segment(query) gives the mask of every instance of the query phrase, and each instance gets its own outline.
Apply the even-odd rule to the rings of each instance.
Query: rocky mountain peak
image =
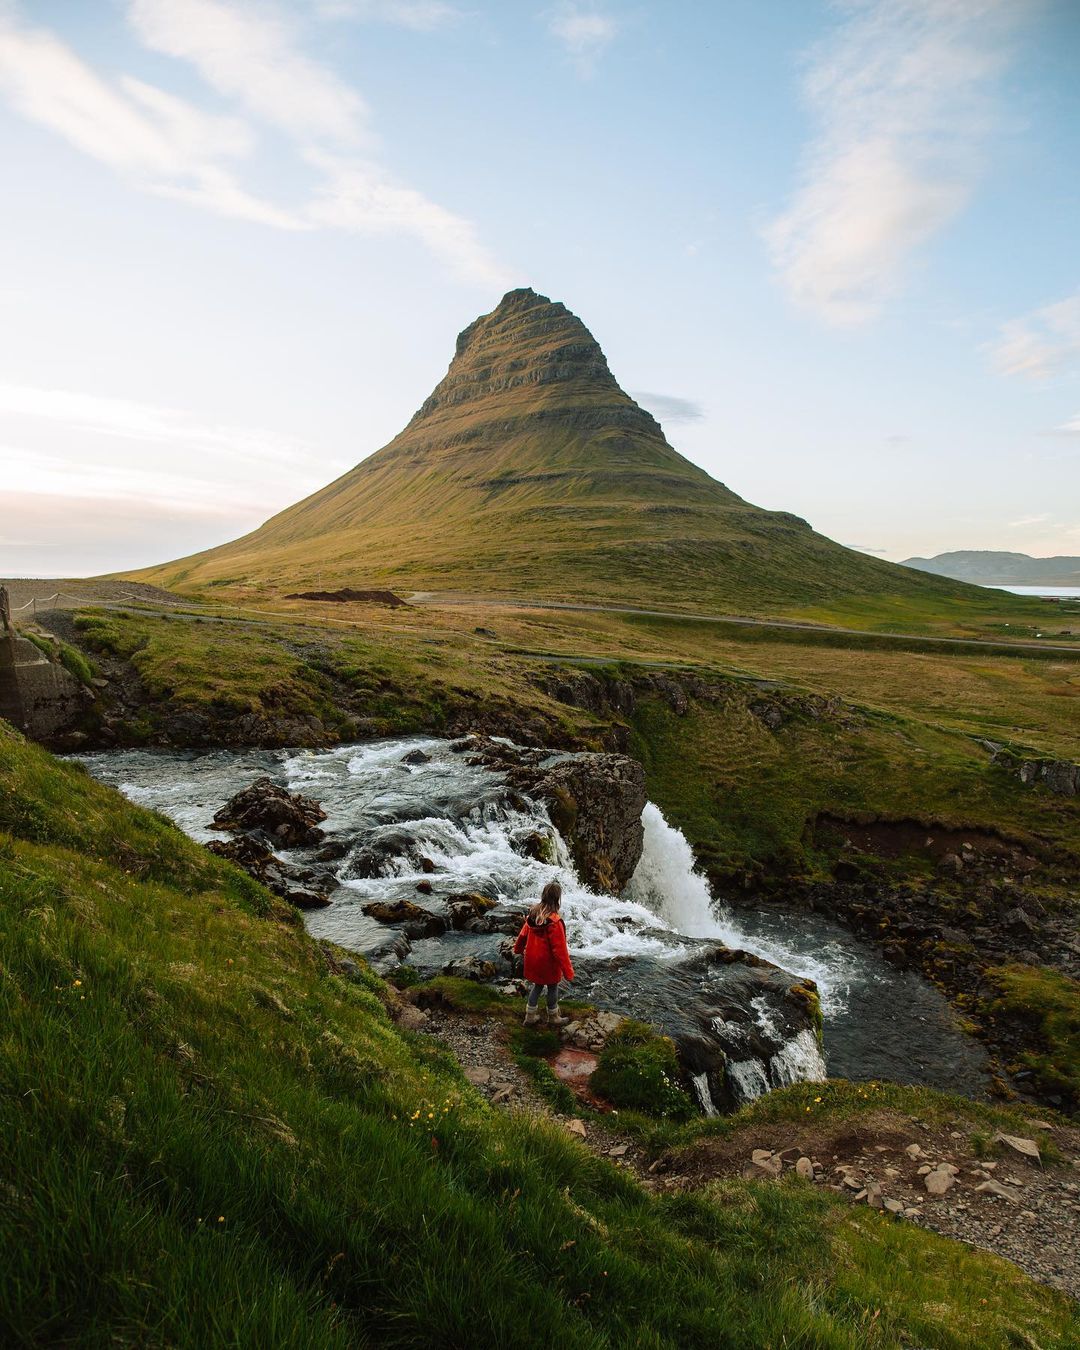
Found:
[[[451,406],[474,403],[518,389],[554,385],[562,386],[568,394],[580,395],[583,391],[621,393],[598,343],[580,319],[559,302],[555,302],[527,287],[509,291],[492,312],[478,318],[459,334],[450,370],[413,418],[414,423]]]

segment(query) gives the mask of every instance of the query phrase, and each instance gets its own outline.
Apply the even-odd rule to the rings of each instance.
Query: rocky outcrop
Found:
[[[644,770],[637,761],[624,755],[589,753],[537,770],[526,769],[510,774],[512,782],[546,804],[552,821],[569,846],[578,874],[593,889],[618,895],[629,881],[640,860],[644,838],[642,815],[646,802]]]
[[[309,871],[292,867],[274,854],[265,835],[255,831],[227,841],[213,840],[205,846],[209,851],[235,864],[278,896],[300,909],[323,908],[331,903],[322,885],[312,883],[312,875]]]
[[[1071,761],[1045,758],[1026,758],[1005,747],[995,746],[992,755],[992,762],[1010,773],[1026,786],[1041,785],[1056,795],[1070,797],[1080,794],[1080,765]]]
[[[211,828],[236,832],[264,831],[275,839],[279,846],[290,848],[310,846],[323,841],[324,833],[317,825],[327,816],[317,802],[300,794],[291,794],[268,777],[262,777],[232,797],[214,816]]]

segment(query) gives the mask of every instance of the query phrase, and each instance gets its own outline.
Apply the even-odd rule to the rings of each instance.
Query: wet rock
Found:
[[[325,894],[301,887],[286,889],[283,898],[300,909],[309,910],[327,907],[332,903]]]
[[[326,814],[317,802],[300,794],[292,794],[268,777],[262,777],[236,794],[214,816],[212,828],[236,832],[256,830],[266,831],[283,847],[291,848],[308,846],[321,842],[325,836],[317,824],[326,818]]]
[[[454,961],[443,967],[442,973],[449,976],[482,982],[492,979],[496,976],[496,968],[494,962],[471,955]]]
[[[339,861],[348,855],[350,848],[349,842],[342,840],[330,840],[314,856],[317,862],[325,863]]]
[[[546,805],[554,824],[567,842],[580,876],[592,889],[616,895],[626,886],[640,859],[644,837],[641,816],[646,802],[644,772],[637,760],[618,754],[584,753],[546,768],[525,764],[510,771],[509,781]]]
[[[402,899],[395,901],[375,901],[362,905],[362,912],[382,923],[396,925],[404,925],[407,936],[412,940],[440,935],[446,931],[447,923],[442,917],[410,901]]]
[[[431,895],[433,892],[433,886],[431,882],[426,880],[422,880],[417,883],[415,888],[420,894]]]
[[[415,748],[402,757],[400,762],[407,765],[414,766],[422,765],[430,762],[432,757],[420,748]]]
[[[481,925],[477,927],[477,921],[495,906],[496,902],[487,896],[477,893],[454,893],[446,898],[445,903],[449,918],[450,927],[456,931],[473,931],[486,932],[491,930]]]

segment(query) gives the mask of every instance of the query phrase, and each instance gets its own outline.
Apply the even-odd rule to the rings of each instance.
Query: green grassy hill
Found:
[[[805,1187],[726,1182],[692,1195],[656,1197],[552,1124],[491,1109],[431,1041],[399,1031],[386,1011],[393,995],[365,971],[350,979],[265,891],[164,823],[0,726],[0,1341],[7,1346],[501,1347],[521,1343],[574,1348],[823,1346],[1046,1347],[1076,1342],[1075,1306],[996,1259]]]
[[[336,481],[243,538],[184,560],[138,572],[137,577],[184,590],[245,585],[269,594],[342,584],[675,605],[687,608],[768,611],[858,597],[905,600],[920,611],[960,600],[977,604],[980,592],[844,548],[819,534],[797,517],[752,506],[673,450],[656,421],[620,389],[591,333],[565,306],[520,289],[461,333],[448,374],[398,437]]]

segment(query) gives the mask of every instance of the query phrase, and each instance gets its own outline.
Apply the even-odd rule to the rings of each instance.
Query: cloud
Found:
[[[672,423],[689,422],[703,419],[705,415],[702,405],[686,398],[645,391],[631,391],[631,397],[663,422]]]
[[[242,190],[229,166],[249,151],[252,137],[244,123],[234,118],[207,114],[186,101],[131,78],[108,83],[48,31],[22,29],[0,13],[0,92],[21,115],[52,130],[84,153],[105,164],[146,191],[186,197],[224,215],[284,228],[297,228],[292,216]]]
[[[429,31],[462,17],[461,11],[454,6],[441,0],[316,0],[316,12],[322,17],[330,19],[356,19],[362,21],[386,23],[418,31]]]
[[[129,0],[128,17],[139,40],[151,50],[192,63],[205,81],[221,95],[237,100],[251,115],[296,137],[352,144],[367,141],[368,109],[360,96],[331,70],[307,58],[296,49],[296,34],[284,17],[268,9],[225,3],[220,0]]]
[[[1053,434],[1065,435],[1067,436],[1080,435],[1080,414],[1078,414],[1066,422],[1053,429]]]
[[[1024,316],[1007,321],[1000,326],[998,339],[988,347],[995,370],[1001,375],[1018,376],[1035,381],[1046,380],[1080,366],[1080,292],[1074,295],[1039,308]]]
[[[335,230],[410,237],[419,241],[461,278],[489,286],[504,286],[513,278],[483,246],[472,223],[398,180],[379,162],[366,101],[333,71],[307,57],[298,49],[295,28],[277,10],[223,0],[128,0],[128,16],[138,38],[153,51],[190,63],[217,94],[237,105],[238,115],[211,114],[153,84],[128,77],[107,81],[50,31],[20,26],[11,16],[15,8],[0,1],[0,92],[22,116],[52,130],[78,149],[112,168],[137,188],[228,217],[291,231]],[[274,204],[245,190],[238,173],[257,147],[257,125],[283,132],[300,165],[320,171],[319,181],[306,201]]]
[[[993,125],[993,83],[1009,59],[1012,34],[1023,8],[1008,0],[848,0],[845,19],[831,38],[813,50],[803,89],[818,129],[804,156],[800,183],[788,208],[768,224],[764,234],[780,279],[792,300],[834,324],[858,324],[873,318],[902,284],[912,255],[964,209],[982,170],[984,143]]]
[[[1009,529],[1018,528],[1025,528],[1031,526],[1044,524],[1052,520],[1052,516],[1047,513],[1023,517],[1007,523]]]
[[[860,551],[865,553],[885,555],[891,550],[879,547],[854,544],[849,544],[844,546],[855,551]]]
[[[616,20],[599,9],[580,0],[564,0],[549,14],[548,31],[560,42],[581,75],[587,77],[592,74],[599,59],[617,35],[620,26]]]

